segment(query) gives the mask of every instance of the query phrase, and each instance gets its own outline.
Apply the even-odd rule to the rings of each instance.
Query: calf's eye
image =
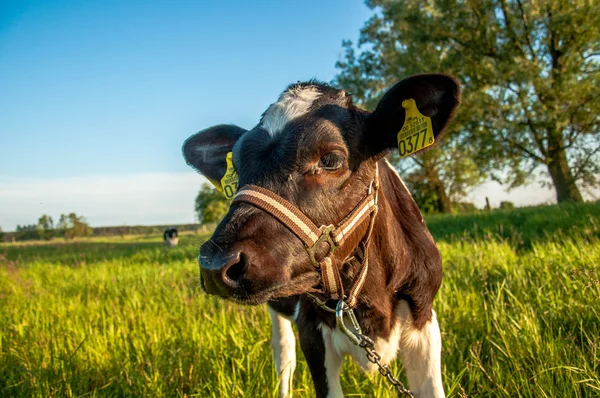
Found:
[[[331,152],[326,154],[321,157],[319,163],[319,167],[326,170],[336,170],[342,167],[344,163],[344,157],[336,152]]]

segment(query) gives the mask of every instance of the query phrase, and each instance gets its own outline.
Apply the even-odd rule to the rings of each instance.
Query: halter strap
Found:
[[[378,167],[376,163],[375,178],[369,188],[368,193],[338,225],[324,225],[317,227],[301,210],[285,199],[271,191],[255,185],[246,185],[241,188],[233,199],[232,203],[246,202],[267,212],[284,225],[302,241],[313,265],[320,270],[323,292],[309,295],[318,302],[324,302],[328,299],[340,300],[345,299],[350,308],[355,307],[357,297],[364,284],[368,268],[368,249],[377,211],[378,191],[379,185]],[[369,224],[365,236],[353,251],[354,255],[346,259],[341,263],[349,263],[353,259],[357,260],[362,257],[360,269],[348,293],[344,295],[344,290],[338,267],[334,263],[332,256],[338,247],[342,246],[350,235],[369,218]],[[322,243],[328,243],[328,250],[321,260],[317,260],[316,255]]]
[[[321,233],[320,229],[296,207],[288,201],[269,190],[255,185],[246,185],[241,188],[233,199],[232,203],[243,202],[249,203],[269,213],[277,219],[289,229],[308,246],[311,247],[316,243]]]

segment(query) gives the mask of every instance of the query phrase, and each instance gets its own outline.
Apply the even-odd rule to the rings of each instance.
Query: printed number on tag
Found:
[[[226,157],[227,167],[225,174],[221,180],[222,191],[227,199],[232,199],[237,191],[239,180],[237,173],[234,168],[232,160],[232,152],[229,152]]]
[[[414,99],[407,99],[402,102],[402,106],[406,109],[405,116],[405,121],[403,126],[397,136],[399,153],[401,157],[406,157],[429,146],[433,145],[435,141],[430,117],[425,116],[421,114],[417,107]]]

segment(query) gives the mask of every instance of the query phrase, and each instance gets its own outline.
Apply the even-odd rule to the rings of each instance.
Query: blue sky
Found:
[[[180,146],[190,134],[211,125],[228,122],[248,128],[256,124],[260,115],[289,83],[312,78],[330,81],[336,74],[335,63],[342,55],[342,39],[357,40],[360,29],[372,13],[362,1],[344,0],[252,1],[73,1],[67,0],[13,1],[1,0],[0,5],[0,227],[10,231],[18,224],[34,223],[41,214],[47,213],[57,219],[60,213],[74,211],[85,215],[92,225],[148,224],[194,222],[193,200],[203,179],[189,170],[181,157]]]
[[[212,124],[230,122],[249,127],[255,125],[259,116],[288,83],[313,77],[329,80],[335,76],[335,62],[340,57],[342,38],[358,38],[359,29],[371,12],[359,1],[195,1],[183,2],[101,1],[18,1],[1,4],[0,14],[0,171],[12,177],[50,177],[83,176],[95,173],[186,171],[180,155],[181,142],[191,133]]]

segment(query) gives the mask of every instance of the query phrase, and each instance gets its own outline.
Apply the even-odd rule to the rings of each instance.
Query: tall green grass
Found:
[[[600,201],[592,203],[578,204],[570,203],[520,208],[509,210],[503,210],[499,209],[489,212],[482,211],[474,214],[440,214],[426,217],[426,222],[436,241],[494,240],[507,242],[516,249],[531,248],[532,242],[559,241],[567,237],[577,237],[583,239],[600,239]]]
[[[78,242],[0,246],[0,396],[15,397],[77,396],[128,397],[184,396],[211,397],[277,397],[277,379],[271,363],[269,319],[264,307],[244,307],[208,297],[198,289],[197,246],[207,237],[184,235],[176,249],[165,249],[157,239],[109,239]],[[515,213],[452,217],[426,221],[438,239],[444,259],[444,282],[435,303],[443,338],[443,378],[449,396],[550,397],[600,397],[600,240],[592,232],[600,219],[597,204],[570,207],[567,216],[558,217],[554,229],[536,227],[552,218],[547,212],[564,211],[552,208],[516,209]],[[346,396],[394,396],[379,376],[365,377],[351,361],[347,361],[341,377]],[[493,221],[483,222],[479,217],[493,217],[497,220],[523,219],[513,226],[525,245],[507,236],[481,233],[482,226],[496,232]],[[314,396],[309,371],[298,348],[299,363],[294,380],[296,397]],[[402,374],[401,365],[394,364],[394,372]],[[536,223],[519,212],[530,212]]]

